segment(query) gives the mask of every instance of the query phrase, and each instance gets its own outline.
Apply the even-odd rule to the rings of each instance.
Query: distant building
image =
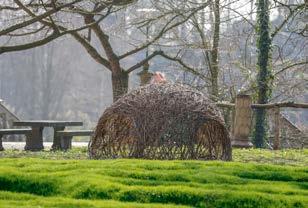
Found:
[[[307,129],[301,128],[295,124],[283,114],[281,112],[280,115],[280,140],[281,148],[307,148],[308,146],[308,134]],[[274,124],[275,126],[274,119],[274,115],[272,111],[269,111],[269,117],[268,115],[269,121],[269,130],[270,134],[269,139],[270,139],[270,143],[273,143],[274,133]]]
[[[2,99],[0,99],[0,128],[13,128],[13,122],[16,121],[21,120],[6,106],[5,106]],[[4,142],[5,140],[14,141],[18,141],[22,140],[22,137],[20,136],[15,136],[11,135],[13,136],[5,136],[4,138]]]

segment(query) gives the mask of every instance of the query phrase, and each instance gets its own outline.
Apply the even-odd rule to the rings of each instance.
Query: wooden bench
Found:
[[[28,137],[28,135],[31,134],[31,129],[0,129],[0,151],[3,151],[4,149],[2,143],[2,137],[5,135],[17,135],[22,134],[26,135],[27,139]]]
[[[61,149],[64,150],[70,149],[72,145],[72,138],[75,136],[92,136],[94,132],[94,130],[65,130],[61,131],[57,131],[56,134],[60,137],[61,145]]]

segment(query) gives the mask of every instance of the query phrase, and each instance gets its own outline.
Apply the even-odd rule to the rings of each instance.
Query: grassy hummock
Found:
[[[39,152],[33,153],[14,151],[6,151],[1,153],[0,166],[0,207],[119,207],[246,207],[304,207],[308,207],[308,185],[307,150],[272,151],[262,150],[234,150],[234,160],[243,162],[199,161],[169,161],[122,159],[97,161],[93,160],[86,160],[86,149],[75,149],[65,153]]]

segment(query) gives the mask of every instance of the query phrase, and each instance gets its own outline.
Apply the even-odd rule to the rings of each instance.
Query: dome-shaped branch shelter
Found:
[[[135,158],[158,159],[191,159],[212,160],[216,159],[231,160],[231,144],[229,135],[221,115],[213,103],[202,93],[187,86],[176,84],[163,83],[165,84],[152,84],[141,87],[123,96],[104,112],[99,121],[94,135],[89,144],[89,153],[90,157],[95,159],[118,158]]]

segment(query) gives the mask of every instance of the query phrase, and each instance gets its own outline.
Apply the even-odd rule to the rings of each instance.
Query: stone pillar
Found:
[[[252,101],[251,97],[249,95],[241,94],[237,96],[235,102],[235,114],[233,130],[232,145],[233,147],[248,148],[253,146],[249,139],[249,136],[251,128],[252,111],[251,107]]]
[[[62,136],[60,137],[61,141],[61,150],[67,151],[68,150],[72,148],[72,140],[73,136]]]
[[[32,127],[32,129],[31,133],[27,134],[26,137],[26,144],[24,149],[27,151],[40,151],[44,149],[43,142],[43,127]]]
[[[64,127],[54,127],[54,138],[53,142],[52,147],[51,149],[55,151],[56,150],[61,150],[61,136],[56,132],[61,131],[62,131],[66,128]]]

